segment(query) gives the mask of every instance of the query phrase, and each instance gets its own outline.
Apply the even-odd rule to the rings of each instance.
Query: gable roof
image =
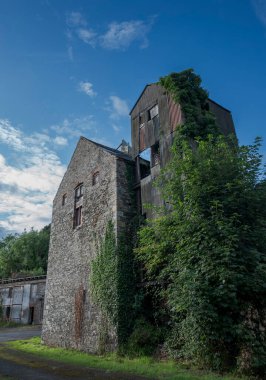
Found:
[[[158,83],[152,83],[145,85],[145,86],[135,103],[129,113],[129,115],[131,115],[134,109],[144,93],[147,88],[152,85],[156,85],[160,86],[160,84]],[[226,111],[230,113],[231,113],[231,111],[215,101],[209,98],[208,97],[208,101],[209,101],[215,104]]]
[[[104,145],[96,142],[87,138],[83,136],[82,135],[80,139],[83,139],[90,142],[103,149],[109,153],[116,156],[116,157],[124,159],[128,161],[133,161],[133,160],[131,156],[118,150]]]

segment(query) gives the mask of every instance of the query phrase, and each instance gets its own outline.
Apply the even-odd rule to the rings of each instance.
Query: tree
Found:
[[[137,253],[139,259],[145,267],[147,277],[160,283],[161,289],[160,295],[168,309],[171,327],[168,342],[178,355],[193,359],[206,366],[221,369],[236,366],[257,374],[265,374],[266,362],[266,335],[262,327],[265,322],[266,299],[265,295],[266,273],[266,186],[265,177],[261,169],[261,157],[258,152],[260,141],[256,140],[253,146],[238,147],[236,143],[221,136],[210,136],[204,140],[199,139],[196,144],[191,144],[187,138],[178,136],[172,152],[172,161],[160,177],[158,183],[162,191],[167,207],[156,220],[148,222],[140,231]]]
[[[32,230],[28,232],[24,231],[21,235],[17,234],[11,234],[7,236],[0,241],[0,277],[10,277],[14,273],[18,273],[41,274],[46,273],[50,233],[50,225],[45,227],[39,231]]]

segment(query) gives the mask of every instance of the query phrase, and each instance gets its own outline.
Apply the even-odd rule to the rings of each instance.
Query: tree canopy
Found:
[[[26,231],[21,234],[10,234],[0,240],[0,278],[10,277],[13,273],[20,274],[28,274],[32,275],[45,274],[47,269],[47,262],[49,245],[50,231],[50,224],[39,231],[33,230],[26,232]]]

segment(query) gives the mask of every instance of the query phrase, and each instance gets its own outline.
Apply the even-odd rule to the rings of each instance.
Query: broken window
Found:
[[[159,143],[157,143],[151,147],[151,161],[152,167],[157,165],[160,164],[160,158]]]
[[[99,181],[99,171],[98,171],[94,173],[92,179],[92,185],[96,185]]]
[[[151,120],[155,118],[158,114],[158,104],[156,104],[156,105],[152,107],[152,108],[148,110],[148,120]]]
[[[150,163],[151,149],[149,148],[141,152],[139,156],[140,158],[139,163],[140,161],[140,174],[141,180],[149,175],[150,175]]]
[[[62,205],[63,207],[66,203],[67,198],[67,194],[64,194],[62,197]]]
[[[140,113],[139,118],[139,127],[141,128],[145,126],[144,115],[143,113]]]

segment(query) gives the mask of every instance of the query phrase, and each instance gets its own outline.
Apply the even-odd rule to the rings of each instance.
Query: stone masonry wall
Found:
[[[90,263],[97,253],[97,248],[99,241],[99,237],[103,237],[106,225],[109,220],[113,221],[117,232],[123,222],[123,214],[125,210],[118,210],[118,191],[123,199],[125,193],[123,189],[124,184],[117,185],[117,175],[122,173],[120,167],[118,158],[97,145],[84,138],[81,138],[54,200],[47,278],[47,286],[45,302],[42,339],[47,345],[74,348],[94,353],[98,350],[101,316],[98,309],[91,300],[89,288]],[[79,183],[83,183],[84,188],[83,203],[83,217],[81,226],[73,228],[74,199],[74,190]],[[112,329],[110,338],[113,349],[116,345],[116,334]],[[99,172],[99,182],[93,186],[92,177],[95,172]],[[66,201],[64,207],[62,203],[63,194],[66,194]]]

